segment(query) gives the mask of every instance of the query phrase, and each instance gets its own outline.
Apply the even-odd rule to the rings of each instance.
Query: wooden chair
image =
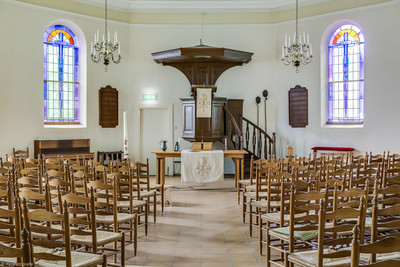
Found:
[[[0,266],[7,266],[16,264],[27,263],[29,262],[29,249],[26,245],[26,236],[25,241],[24,247],[22,250],[21,243],[21,216],[20,203],[19,198],[15,197],[13,202],[11,192],[10,183],[9,182],[7,192],[0,191],[0,196],[7,204],[4,208],[0,208]],[[4,251],[4,254],[1,253]]]
[[[353,231],[354,237],[352,241],[351,252],[351,267],[396,267],[400,266],[400,258],[394,258],[386,257],[381,260],[377,261],[373,261],[370,263],[363,263],[360,259],[362,253],[366,254],[370,254],[373,256],[377,254],[398,253],[400,250],[400,238],[394,236],[386,237],[381,240],[367,244],[362,245],[359,239],[362,234],[359,230],[357,226],[355,226]]]
[[[64,195],[59,194],[59,202],[67,201],[68,205],[66,207],[59,204],[63,208],[61,212],[67,211],[70,213],[71,237],[71,243],[75,246],[83,246],[82,248],[86,250],[90,249],[92,253],[97,254],[102,253],[105,258],[104,262],[107,262],[106,257],[121,254],[120,266],[125,266],[125,234],[120,232],[114,232],[99,230],[97,229],[96,212],[94,190],[91,188],[89,198],[72,193]],[[116,242],[120,242],[120,249],[116,247],[112,248],[108,245]],[[113,265],[117,262],[115,257]]]
[[[293,184],[298,192],[309,192],[312,186],[308,183],[301,181],[293,182],[286,182],[285,179],[281,179],[279,208],[273,211],[267,209],[267,212],[259,215],[259,251],[260,255],[263,255],[263,244],[267,242],[264,239],[264,232],[268,229],[283,227],[287,226],[290,221],[290,216],[289,209],[290,201],[289,203],[291,188]],[[270,238],[269,242],[274,242]]]
[[[310,245],[308,244],[310,240],[317,238],[318,234],[317,228],[318,226],[318,212],[321,200],[324,200],[324,204],[326,203],[329,189],[323,193],[314,191],[312,191],[305,193],[297,193],[294,184],[291,189],[290,200],[290,209],[289,207],[290,215],[289,226],[270,229],[266,228],[267,258],[267,267],[272,264],[280,266],[288,266],[288,260],[287,255],[294,252],[299,248],[303,249]],[[273,260],[271,258],[271,248],[281,253],[281,257]],[[302,230],[303,231],[297,231],[296,227],[302,227],[301,225],[306,225],[309,224],[313,226],[303,226]],[[272,244],[272,237],[280,242],[277,244]],[[304,232],[308,229],[308,232]]]
[[[17,180],[20,187],[21,188],[23,187],[28,188],[39,193],[43,193],[43,183],[41,174],[39,170],[29,169],[31,168],[26,168],[19,171],[20,175],[18,179]]]
[[[400,237],[399,230],[400,232],[400,203],[395,204],[388,207],[383,208],[379,208],[379,202],[377,197],[374,197],[373,202],[372,215],[371,238],[371,242],[373,243],[378,241],[389,236]],[[380,261],[386,259],[400,259],[400,252],[399,250],[395,253],[389,254],[382,254],[385,252],[380,252],[381,254],[375,255],[376,254],[371,255],[371,262]],[[362,237],[360,235],[359,240],[360,238],[362,242]]]
[[[136,199],[141,200],[145,200],[149,203],[149,207],[153,206],[152,207],[153,218],[153,222],[156,223],[157,209],[157,194],[156,190],[150,189],[149,178],[146,174],[144,177],[141,173],[141,164],[136,162],[126,166],[130,165],[131,169],[130,171],[132,175],[133,189],[133,195]],[[151,211],[149,208],[149,214]]]
[[[17,266],[27,267],[32,266],[32,262],[31,264],[30,259],[29,253],[30,255],[28,236],[28,231],[24,228],[21,233],[22,239],[22,244],[20,248],[18,247],[14,247],[8,246],[3,243],[0,243],[0,266],[10,266],[19,267]]]
[[[151,184],[150,182],[149,167],[149,161],[147,157],[146,163],[137,162],[135,163],[131,163],[130,166],[136,168],[138,172],[138,176],[140,180],[142,185],[146,191],[150,191],[155,190],[160,193],[161,199],[160,198],[161,205],[161,209],[162,215],[164,212],[165,197],[164,194],[164,185],[162,184]]]
[[[24,224],[29,233],[29,240],[31,247],[31,262],[36,266],[65,266],[69,267],[76,266],[96,266],[100,264],[106,266],[103,256],[94,254],[71,251],[70,227],[69,218],[69,213],[67,209],[67,201],[63,204],[65,208],[63,214],[56,214],[44,209],[40,209],[29,211],[25,200],[24,198],[23,203]],[[62,238],[60,239],[60,234]]]
[[[256,195],[256,183],[251,182],[253,183],[250,184],[245,186],[245,188],[242,195],[242,220],[244,224],[246,220],[246,214],[250,214],[248,207],[249,207],[251,202],[255,199]],[[254,168],[254,175],[255,179],[254,182],[256,182],[257,178],[257,168],[262,167],[267,169],[271,169],[270,171],[274,173],[279,173],[283,169],[279,169],[279,164],[263,159],[258,159],[260,160],[254,160],[253,163],[252,168]]]
[[[298,266],[308,267],[311,266],[321,267],[326,266],[339,267],[348,265],[351,261],[350,257],[351,253],[349,249],[345,249],[352,243],[352,238],[347,236],[341,236],[340,233],[347,232],[351,232],[354,226],[352,221],[356,221],[357,225],[362,225],[363,223],[365,209],[363,200],[359,200],[359,207],[355,208],[347,207],[329,212],[326,210],[326,206],[323,199],[320,204],[320,206],[318,217],[318,225],[306,225],[296,228],[296,231],[309,231],[317,226],[318,232],[317,250],[305,251],[290,253],[288,257],[289,262]]]
[[[137,249],[137,227],[138,223],[137,214],[121,213],[118,212],[118,206],[117,179],[114,178],[111,185],[103,182],[104,181],[93,181],[89,183],[86,183],[86,197],[89,197],[88,191],[93,189],[94,199],[95,199],[96,217],[96,223],[102,227],[102,229],[111,231],[118,234],[125,223],[129,225],[128,231],[130,236],[134,238],[130,240],[134,245],[134,250],[135,256]],[[118,248],[116,240],[114,243],[114,249]],[[125,241],[125,235],[124,237],[124,243]],[[116,262],[116,256],[115,259]]]
[[[149,206],[147,201],[135,199],[133,192],[132,172],[132,168],[124,167],[119,168],[119,173],[112,173],[107,175],[108,178],[111,178],[111,180],[116,179],[117,190],[118,212],[132,214],[137,214],[138,218],[138,226],[145,226],[145,235],[147,235],[148,227],[148,212]],[[144,222],[141,222],[141,217],[144,217]],[[130,236],[130,240],[132,240],[132,236]]]
[[[273,174],[270,168],[266,165],[262,165],[257,168],[256,175],[256,189],[254,198],[250,194],[246,197],[250,197],[249,210],[249,230],[250,238],[252,235],[252,230],[253,226],[259,227],[259,218],[260,214],[265,213],[270,213],[274,211],[279,210],[280,206],[281,196],[281,183],[283,179],[283,181],[292,182],[293,176],[287,173]],[[258,218],[253,224],[253,217]]]

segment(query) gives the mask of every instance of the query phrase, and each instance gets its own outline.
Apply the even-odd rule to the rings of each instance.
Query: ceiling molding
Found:
[[[243,12],[243,10],[236,12],[207,13],[204,17],[204,24],[275,24],[294,20],[295,16],[295,12],[294,8],[290,8],[272,12]],[[108,18],[113,21],[131,24],[198,24],[202,22],[202,11],[187,13],[170,13],[166,12],[162,13],[150,13],[121,11],[113,9],[109,9],[108,14]],[[300,7],[299,14],[300,19],[336,12],[390,2],[396,2],[397,0],[323,0],[315,0],[319,3]],[[64,0],[60,1],[50,0],[13,0],[7,2],[18,2],[38,6],[99,18],[104,18],[104,6],[90,4],[91,1],[101,1],[99,0],[86,0],[82,3],[83,0]],[[114,0],[117,1],[125,1],[132,2],[135,0]],[[271,2],[282,1],[288,0],[271,0]],[[200,2],[198,1],[187,1],[190,2]],[[166,0],[160,2],[170,2]],[[234,0],[226,0],[231,2]],[[244,0],[240,2],[248,2]]]
[[[273,12],[295,8],[295,4],[294,0],[184,0],[114,0],[108,2],[109,9],[133,13],[196,13],[200,12],[215,13],[260,12]],[[325,2],[329,2],[334,0],[299,0],[299,6],[307,6]],[[104,7],[104,0],[74,0],[72,1],[89,4],[100,7]]]

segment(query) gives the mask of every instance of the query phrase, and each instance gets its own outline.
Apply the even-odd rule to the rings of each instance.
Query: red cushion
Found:
[[[311,149],[315,151],[322,150],[328,150],[345,151],[351,151],[355,150],[354,148],[346,147],[324,147],[320,146],[322,147],[314,147]]]

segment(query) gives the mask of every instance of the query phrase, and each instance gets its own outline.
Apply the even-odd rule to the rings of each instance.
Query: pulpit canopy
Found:
[[[211,86],[215,85],[216,81],[221,74],[228,69],[235,66],[240,66],[251,61],[253,53],[224,48],[213,47],[205,45],[197,45],[199,46],[180,48],[152,53],[153,59],[157,63],[174,67],[181,71],[188,79],[192,86],[198,85],[205,86]]]

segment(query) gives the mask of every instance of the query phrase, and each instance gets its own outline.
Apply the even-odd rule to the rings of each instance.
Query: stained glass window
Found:
[[[79,64],[77,41],[75,34],[70,29],[65,26],[59,25],[55,25],[48,28],[44,35],[44,122],[48,124],[79,124],[79,81],[78,77],[79,69]]]
[[[364,37],[360,29],[353,25],[347,25],[339,26],[330,37],[328,53],[328,123],[339,124],[362,124],[364,117]]]

